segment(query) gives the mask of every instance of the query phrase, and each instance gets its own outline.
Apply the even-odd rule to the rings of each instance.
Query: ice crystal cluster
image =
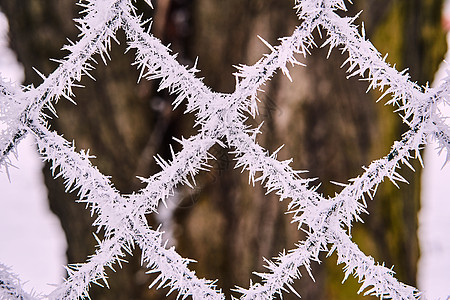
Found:
[[[67,189],[77,189],[80,198],[91,210],[96,219],[93,226],[106,232],[94,254],[84,263],[70,266],[68,278],[50,294],[44,297],[51,299],[75,299],[88,297],[90,283],[106,283],[106,270],[121,264],[134,247],[142,248],[142,263],[150,272],[160,274],[151,286],[167,287],[182,298],[190,296],[194,299],[225,299],[224,295],[214,280],[200,279],[188,266],[190,260],[180,256],[174,248],[167,248],[161,232],[150,228],[145,216],[156,211],[159,203],[164,203],[181,184],[193,185],[196,174],[209,168],[208,161],[214,159],[208,152],[216,142],[233,150],[236,166],[248,174],[250,184],[260,183],[270,192],[274,192],[283,200],[290,201],[289,212],[299,229],[307,229],[307,237],[292,249],[267,262],[267,273],[257,273],[261,279],[259,283],[251,283],[248,288],[236,287],[236,297],[243,299],[269,299],[288,291],[293,292],[292,283],[300,277],[299,268],[304,267],[309,272],[312,262],[319,260],[319,252],[337,253],[338,263],[343,265],[344,277],[355,276],[361,284],[360,292],[384,298],[401,299],[415,299],[420,296],[419,290],[396,280],[393,271],[362,252],[352,240],[349,233],[353,221],[360,221],[360,214],[366,211],[365,198],[374,196],[378,185],[386,178],[395,183],[404,179],[395,171],[403,164],[410,166],[409,159],[420,159],[420,149],[431,140],[436,140],[442,150],[449,152],[450,131],[437,107],[438,103],[449,104],[449,76],[436,88],[422,87],[410,81],[408,73],[396,71],[365,37],[363,26],[354,25],[356,18],[339,17],[339,10],[346,10],[344,0],[296,0],[294,8],[298,16],[299,23],[290,36],[280,38],[277,47],[267,44],[269,53],[252,66],[239,66],[235,74],[236,86],[234,93],[227,94],[214,92],[195,75],[198,70],[181,65],[167,47],[151,34],[143,29],[144,20],[139,17],[133,5],[134,0],[86,0],[79,3],[84,7],[83,17],[77,20],[81,33],[78,41],[65,47],[71,53],[59,62],[59,67],[37,87],[17,88],[6,82],[0,82],[0,113],[3,124],[0,141],[2,167],[7,169],[10,164],[9,157],[23,137],[28,134],[35,136],[41,156],[51,162],[56,175],[64,177]],[[257,93],[278,69],[290,78],[287,66],[300,64],[296,57],[307,56],[314,44],[313,33],[320,26],[326,33],[326,44],[330,50],[338,47],[348,58],[344,65],[350,76],[360,76],[369,82],[369,88],[382,90],[387,104],[397,106],[399,115],[410,128],[395,142],[387,155],[371,163],[359,177],[351,179],[335,197],[326,197],[316,192],[309,179],[301,177],[301,172],[292,169],[289,161],[277,161],[277,153],[270,153],[255,142],[260,128],[249,128],[244,121],[258,113]],[[198,134],[179,141],[183,148],[168,161],[157,158],[162,171],[144,180],[147,186],[138,192],[126,195],[121,194],[115,189],[110,180],[91,164],[89,152],[79,152],[58,133],[50,130],[42,111],[44,107],[54,110],[53,105],[61,96],[72,101],[73,89],[84,75],[92,70],[94,56],[100,56],[106,63],[109,58],[108,53],[119,27],[126,32],[128,47],[136,50],[135,64],[141,71],[140,79],[159,79],[160,87],[175,95],[174,108],[185,102],[187,113],[195,114]],[[21,289],[20,282],[10,270],[0,264],[0,298],[36,299]]]

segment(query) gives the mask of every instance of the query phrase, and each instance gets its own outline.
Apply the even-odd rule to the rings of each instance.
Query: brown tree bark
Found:
[[[392,108],[376,104],[377,92],[366,94],[367,84],[355,78],[347,80],[345,70],[340,67],[346,56],[334,50],[330,58],[326,59],[327,49],[315,49],[304,61],[308,66],[291,69],[294,84],[282,76],[276,76],[265,86],[265,93],[261,95],[260,115],[254,122],[266,121],[259,142],[272,152],[282,144],[286,145],[279,155],[282,160],[293,157],[295,169],[309,170],[308,177],[317,177],[321,192],[332,196],[340,189],[329,181],[345,182],[363,172],[361,167],[386,154],[393,141],[399,138],[405,128]],[[287,203],[280,203],[273,194],[266,195],[261,186],[249,187],[246,174],[233,169],[233,158],[228,149],[214,147],[210,152],[217,158],[212,171],[198,176],[198,186],[193,190],[181,188],[174,215],[173,240],[182,255],[199,261],[191,266],[200,277],[215,278],[226,293],[236,285],[246,287],[253,271],[264,271],[262,257],[271,258],[303,237],[285,214]],[[172,113],[167,94],[154,92],[157,83],[147,82],[136,85],[137,72],[129,65],[133,58],[131,54],[123,55],[125,44],[122,37],[122,46],[113,45],[112,60],[107,67],[99,65],[94,75],[97,81],[83,80],[87,88],[76,90],[78,106],[62,102],[56,107],[60,117],[52,121],[52,127],[75,141],[80,148],[90,148],[101,171],[111,176],[116,187],[123,192],[132,192],[140,187],[135,175],[146,176],[158,170],[150,158],[157,152],[164,155],[171,136],[189,136],[192,132],[192,115],[182,118],[180,109]],[[298,23],[291,1],[269,0],[264,1],[252,0],[158,0],[153,31],[181,55],[183,62],[192,63],[198,55],[200,75],[216,91],[231,92],[234,86],[233,65],[254,63],[268,49],[257,38],[257,33],[272,44],[277,44],[277,38],[290,34]],[[378,2],[359,0],[351,7],[350,16],[362,9],[368,35],[382,53],[389,52],[390,61],[401,69],[409,66],[412,79],[422,84],[431,79],[445,51],[445,39],[440,27],[441,0],[383,0]],[[419,172],[413,173],[406,170],[402,174],[411,183],[398,190],[389,182],[381,186],[375,200],[369,203],[370,216],[364,216],[366,224],[357,224],[353,230],[354,239],[366,253],[394,267],[399,279],[414,286],[419,252],[416,233],[419,202]],[[32,65],[47,75],[56,67],[47,59],[61,57],[59,50],[67,36],[76,41],[76,29],[70,22],[76,11],[73,1],[0,0],[0,5],[10,19],[11,42],[26,70],[26,82],[37,84],[41,82],[31,69]],[[76,197],[64,195],[62,182],[55,183],[48,171],[44,171],[52,208],[59,217],[67,236],[69,262],[80,262],[93,252],[91,218],[82,205],[72,203]],[[313,266],[316,284],[305,274],[294,286],[304,299],[356,299],[357,283],[351,280],[342,286],[343,273],[333,257]],[[92,299],[164,299],[164,292],[146,292],[147,279],[138,265],[139,257],[137,252],[125,269],[111,275],[111,291],[92,289]],[[283,298],[297,298],[292,293]],[[149,16],[154,12],[142,10]]]

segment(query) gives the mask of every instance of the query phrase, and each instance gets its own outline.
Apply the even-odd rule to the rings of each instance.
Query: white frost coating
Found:
[[[155,211],[160,201],[165,202],[179,184],[194,185],[197,172],[209,169],[208,160],[214,158],[207,152],[215,144],[225,139],[225,147],[235,149],[236,167],[248,171],[250,183],[260,182],[270,192],[274,191],[282,199],[290,198],[289,210],[299,227],[308,228],[309,233],[305,241],[300,241],[296,248],[267,263],[269,273],[258,273],[262,280],[246,289],[237,287],[242,299],[269,299],[282,292],[292,290],[291,283],[300,277],[299,268],[303,266],[309,272],[312,261],[318,261],[320,251],[336,252],[339,264],[344,264],[345,278],[352,275],[360,279],[362,292],[383,298],[416,299],[420,291],[396,280],[394,272],[362,253],[348,234],[354,221],[360,220],[359,214],[366,211],[365,196],[373,197],[379,184],[386,178],[395,183],[404,179],[395,171],[402,164],[409,166],[409,159],[421,157],[419,151],[430,137],[436,140],[441,148],[449,153],[450,131],[436,107],[437,103],[449,104],[449,76],[438,88],[421,87],[411,82],[406,71],[398,72],[388,64],[354,24],[355,18],[342,18],[335,11],[346,9],[343,0],[312,0],[296,1],[295,7],[300,23],[291,36],[280,38],[280,46],[272,46],[265,42],[270,51],[253,66],[239,66],[236,75],[236,89],[234,93],[224,94],[211,91],[195,74],[198,70],[181,66],[166,46],[142,28],[143,21],[136,14],[132,0],[92,0],[83,2],[85,17],[77,20],[81,33],[79,41],[65,48],[71,52],[61,63],[59,67],[36,88],[18,89],[0,81],[0,120],[6,125],[0,136],[0,163],[7,168],[9,155],[24,135],[29,132],[35,134],[42,157],[52,162],[55,175],[64,177],[67,189],[77,189],[80,197],[97,217],[93,225],[105,231],[105,240],[98,240],[98,249],[85,263],[69,267],[69,278],[46,298],[53,299],[72,299],[88,297],[89,283],[107,284],[105,270],[121,263],[135,245],[142,249],[142,264],[159,275],[152,285],[168,287],[182,298],[190,296],[194,299],[223,299],[224,295],[218,290],[213,281],[198,278],[188,267],[190,261],[179,256],[175,249],[165,247],[161,232],[150,229],[144,215]],[[278,161],[276,153],[270,154],[254,141],[260,129],[249,128],[244,123],[248,117],[257,114],[257,93],[279,68],[289,78],[288,64],[295,65],[302,64],[294,58],[294,54],[308,55],[314,44],[312,33],[319,25],[327,31],[326,45],[332,49],[339,45],[348,55],[347,63],[349,76],[359,75],[369,81],[369,88],[378,88],[391,97],[386,103],[398,106],[401,116],[410,128],[399,141],[394,142],[390,152],[384,157],[371,163],[360,176],[349,181],[338,195],[332,198],[326,198],[316,192],[309,179],[300,178],[301,172],[291,169],[289,161]],[[76,153],[73,146],[56,133],[49,130],[41,113],[43,106],[53,109],[52,104],[61,97],[71,100],[76,81],[93,69],[92,56],[98,53],[106,64],[111,41],[120,27],[126,32],[129,48],[136,49],[135,65],[141,70],[141,78],[161,80],[160,87],[175,95],[174,108],[185,100],[187,107],[186,113],[195,113],[198,132],[195,136],[181,140],[182,150],[173,154],[172,161],[157,160],[163,171],[143,180],[148,186],[132,195],[122,195],[114,188],[109,179],[90,163],[89,152]],[[11,282],[10,272],[0,272],[0,282]],[[0,285],[0,293],[7,293],[10,285]]]
[[[28,293],[23,290],[21,283],[18,277],[12,272],[10,268],[0,263],[0,299],[17,299],[26,300],[39,299],[42,298]]]

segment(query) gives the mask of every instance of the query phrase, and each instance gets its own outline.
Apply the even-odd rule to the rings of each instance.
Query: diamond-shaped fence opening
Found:
[[[159,203],[165,201],[180,184],[192,185],[197,172],[208,169],[209,149],[218,142],[233,150],[237,168],[247,170],[251,185],[260,182],[270,192],[274,192],[282,199],[290,199],[289,211],[298,227],[308,228],[307,237],[292,250],[284,253],[272,261],[267,261],[268,272],[259,274],[262,282],[251,284],[248,289],[236,288],[242,299],[269,299],[285,290],[292,290],[291,283],[300,277],[299,268],[304,266],[309,272],[311,261],[317,261],[320,252],[337,252],[338,263],[344,264],[345,279],[352,274],[361,281],[361,291],[384,298],[403,299],[415,299],[419,294],[417,289],[399,282],[394,276],[394,272],[361,251],[348,234],[352,222],[360,219],[359,214],[366,209],[365,196],[373,197],[379,184],[386,178],[394,182],[404,180],[396,171],[400,164],[409,165],[409,159],[421,157],[419,151],[430,136],[436,139],[442,149],[449,150],[449,129],[436,107],[437,102],[448,102],[448,81],[436,88],[421,87],[410,81],[407,72],[399,72],[392,68],[353,23],[355,19],[339,17],[338,10],[345,10],[344,0],[320,0],[296,1],[295,9],[299,19],[299,25],[290,36],[281,38],[278,47],[265,43],[271,51],[252,66],[240,66],[236,74],[236,90],[229,94],[214,92],[195,76],[196,68],[189,69],[179,64],[167,47],[143,28],[143,21],[137,16],[131,0],[84,1],[85,15],[79,22],[81,33],[79,41],[67,47],[70,53],[49,77],[43,76],[44,82],[36,88],[19,89],[1,82],[1,113],[7,127],[2,133],[0,142],[2,166],[7,168],[9,164],[8,156],[28,132],[36,137],[40,153],[65,178],[67,189],[79,189],[79,195],[97,217],[93,225],[104,230],[105,238],[98,241],[98,249],[86,262],[69,268],[69,277],[48,296],[52,299],[75,299],[88,296],[89,283],[106,281],[105,269],[122,261],[136,244],[141,250],[143,264],[159,275],[152,285],[169,287],[182,297],[191,296],[195,299],[221,299],[225,297],[212,281],[198,278],[188,267],[189,260],[182,258],[173,248],[166,248],[161,232],[148,227],[145,215],[156,211]],[[312,34],[320,25],[326,32],[326,44],[331,49],[338,47],[348,54],[346,65],[350,74],[360,76],[368,81],[371,88],[384,90],[384,96],[389,95],[388,104],[396,105],[404,121],[409,127],[400,140],[394,142],[389,153],[384,157],[371,163],[361,175],[351,181],[334,198],[326,198],[310,187],[310,180],[301,177],[299,172],[292,169],[289,161],[278,161],[276,152],[271,154],[254,141],[259,128],[250,128],[244,123],[247,117],[257,114],[257,93],[278,69],[290,78],[288,66],[301,64],[294,55],[306,56],[315,45]],[[195,114],[198,134],[179,140],[183,148],[168,161],[156,159],[163,171],[143,180],[147,185],[139,192],[127,195],[120,194],[111,183],[89,160],[88,152],[77,153],[72,145],[56,132],[49,130],[41,111],[61,97],[71,99],[76,82],[91,69],[90,60],[97,53],[106,61],[111,42],[119,28],[125,30],[130,48],[136,49],[135,63],[141,71],[142,79],[160,79],[160,87],[175,95],[174,108],[185,102],[187,113]],[[22,291],[18,280],[7,270],[0,266],[0,295],[4,297],[30,299],[34,297]]]

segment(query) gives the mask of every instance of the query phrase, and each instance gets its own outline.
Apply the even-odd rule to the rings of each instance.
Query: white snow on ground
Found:
[[[10,182],[3,169],[0,178],[0,262],[11,267],[13,272],[19,275],[24,284],[25,290],[29,291],[34,290],[39,293],[50,293],[54,288],[47,284],[54,284],[61,283],[65,272],[63,266],[66,262],[65,254],[66,244],[65,237],[57,217],[48,209],[47,192],[43,182],[43,176],[41,170],[43,165],[39,158],[33,138],[29,136],[18,145],[18,161],[12,156],[11,160],[17,168],[9,168]],[[3,77],[9,78],[13,81],[20,82],[23,78],[23,71],[16,61],[14,55],[6,46],[6,40],[7,22],[4,16],[0,13],[0,71]]]
[[[450,299],[450,163],[444,164],[446,156],[444,151],[440,156],[436,148],[436,144],[429,144],[426,148],[424,160],[425,166],[422,177],[422,205],[419,217],[420,228],[418,232],[421,245],[421,256],[418,267],[418,283],[420,290],[424,291],[427,299]],[[434,85],[438,85],[449,69],[450,72],[450,50],[446,56],[446,60],[441,64],[440,68],[435,77]],[[450,22],[450,1],[447,1],[444,12],[445,19]],[[446,115],[450,117],[450,107],[441,107],[442,112]],[[450,33],[447,37],[448,46],[450,44]],[[450,23],[446,22],[446,26],[450,26]]]
[[[50,293],[54,288],[48,284],[61,283],[65,272],[63,266],[66,262],[65,254],[66,244],[65,237],[57,217],[50,212],[47,199],[47,193],[43,181],[43,176],[41,172],[42,164],[38,157],[33,139],[29,137],[20,143],[18,148],[19,154],[19,159],[15,164],[18,168],[10,168],[11,183],[5,174],[0,174],[0,187],[1,191],[0,198],[0,261],[11,267],[14,273],[18,274],[23,282],[27,282],[24,286],[27,291],[34,290],[39,293]]]
[[[420,290],[424,291],[427,299],[448,299],[450,296],[450,165],[448,165],[441,170],[445,159],[444,155],[439,156],[431,144],[426,150],[425,157],[425,167],[422,179],[422,206],[419,217],[420,223],[419,232],[419,236],[421,244],[421,257],[419,263],[418,285]]]
[[[422,177],[422,207],[419,216],[419,229],[418,233],[421,244],[421,256],[418,267],[418,284],[420,289],[425,292],[426,299],[450,299],[450,163],[444,166],[446,152],[439,155],[435,144],[429,144],[426,149],[424,158],[425,162],[425,166]],[[438,85],[449,69],[450,72],[450,51],[448,51],[445,59],[435,77],[434,85]],[[443,13],[443,24],[447,30],[450,30],[450,0],[446,0]],[[440,107],[443,113],[450,117],[450,107]],[[447,43],[450,47],[450,32],[447,36]]]

